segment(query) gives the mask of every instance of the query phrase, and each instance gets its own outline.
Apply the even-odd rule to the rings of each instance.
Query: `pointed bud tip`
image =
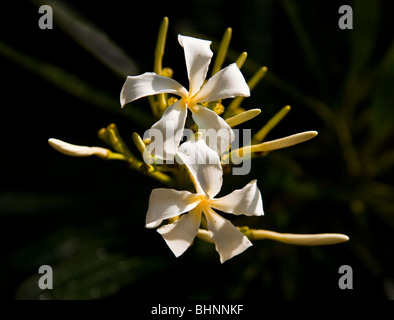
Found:
[[[255,113],[257,115],[259,115],[261,113],[261,109],[257,108],[253,109],[251,109],[248,111]]]
[[[57,145],[64,143],[61,140],[53,138],[49,138],[48,141],[49,145],[51,145],[52,147],[59,146]]]
[[[342,240],[340,241],[342,242],[346,242],[350,240],[349,236],[342,234],[338,234],[338,239]]]
[[[320,234],[322,235],[317,234],[316,237],[321,237],[321,239],[316,245],[332,245],[341,243],[349,241],[349,237],[348,236],[344,234],[333,233],[329,233],[327,234]],[[315,245],[315,243],[314,244],[312,239],[311,241],[311,245]]]

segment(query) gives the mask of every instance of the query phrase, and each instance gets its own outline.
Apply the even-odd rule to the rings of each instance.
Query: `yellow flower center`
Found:
[[[193,111],[194,104],[196,103],[193,95],[192,97],[190,93],[190,91],[186,97],[183,97],[183,100],[186,106],[192,111]]]
[[[184,98],[184,101],[187,107],[189,107],[192,103],[191,102],[191,98],[192,97],[188,96]]]
[[[211,206],[210,205],[210,200],[208,196],[206,195],[199,195],[199,205],[204,212],[208,212],[209,211]]]

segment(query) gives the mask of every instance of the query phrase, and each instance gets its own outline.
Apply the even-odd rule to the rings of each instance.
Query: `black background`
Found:
[[[118,162],[106,162],[96,158],[71,158],[58,153],[49,147],[47,139],[53,137],[77,144],[103,146],[95,132],[111,123],[116,123],[123,137],[135,152],[131,138],[133,132],[143,133],[154,121],[146,124],[130,120],[117,110],[104,110],[51,82],[17,61],[2,54],[0,58],[1,82],[1,238],[2,248],[0,272],[1,294],[7,299],[95,299],[233,299],[392,299],[394,282],[392,251],[393,206],[367,203],[357,216],[356,200],[365,200],[354,192],[360,184],[373,187],[367,174],[349,175],[336,134],[320,117],[288,91],[282,90],[271,81],[262,81],[244,103],[245,108],[262,108],[262,114],[246,125],[256,131],[281,108],[290,103],[292,111],[270,134],[269,140],[307,130],[319,130],[319,136],[306,144],[271,154],[254,162],[252,172],[246,177],[226,177],[222,193],[227,193],[257,178],[262,192],[266,217],[234,221],[281,232],[305,233],[338,232],[349,234],[351,242],[330,247],[311,248],[290,246],[266,241],[257,242],[243,254],[221,265],[213,247],[198,240],[182,257],[176,259],[156,232],[143,227],[150,192],[158,183]],[[160,3],[127,1],[95,2],[66,1],[70,7],[102,30],[134,60],[140,73],[151,71],[158,27],[165,15],[170,21],[164,64],[174,69],[174,78],[186,85],[187,81],[182,49],[177,42],[177,33],[196,35],[218,41],[227,27],[233,28],[231,49],[239,53],[247,50],[250,61],[243,71],[246,78],[251,78],[255,66],[266,66],[279,78],[297,90],[322,101],[334,109],[345,94],[343,86],[351,64],[351,39],[353,30],[340,30],[338,9],[344,1],[297,1],[296,6],[306,33],[314,47],[320,71],[313,69],[296,35],[296,31],[281,0],[205,1],[169,1]],[[28,1],[15,1],[1,7],[0,41],[27,57],[58,67],[84,81],[117,102],[124,79],[110,70],[77,43],[56,24],[56,10],[53,30],[40,30],[38,6]],[[363,69],[374,71],[392,42],[392,2],[379,0],[380,11],[373,50]],[[53,265],[55,284],[62,283],[62,290],[42,296],[34,287],[39,266],[44,264]],[[338,289],[338,269],[343,263],[353,267],[354,290]],[[122,260],[131,259],[129,275],[112,275],[104,262],[112,257],[119,273]],[[361,130],[355,133],[354,142],[361,150],[370,132]],[[392,187],[393,173],[392,166],[376,180]],[[359,112],[372,105],[368,93],[359,104]],[[382,148],[391,150],[393,133],[391,129]],[[147,100],[137,102],[137,108],[149,110]],[[100,247],[109,255],[100,260]],[[72,266],[87,266],[82,271]],[[387,117],[391,119],[392,109],[388,109]]]

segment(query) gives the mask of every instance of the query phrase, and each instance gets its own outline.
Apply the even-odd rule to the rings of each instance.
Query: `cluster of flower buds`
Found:
[[[290,110],[289,106],[284,107],[260,130],[248,140],[246,145],[241,146],[234,127],[255,117],[260,113],[259,109],[244,110],[240,106],[243,99],[249,96],[251,91],[268,69],[263,66],[247,83],[240,70],[246,58],[245,52],[233,63],[221,70],[231,37],[231,29],[227,29],[219,48],[210,79],[206,79],[213,54],[210,41],[182,35],[177,36],[184,53],[189,84],[188,89],[172,78],[173,70],[161,67],[169,20],[165,18],[160,28],[155,55],[154,71],[135,76],[128,76],[121,91],[120,102],[122,107],[142,97],[148,97],[153,115],[157,120],[143,136],[133,133],[133,140],[141,155],[142,161],[131,153],[114,124],[100,130],[98,136],[112,148],[77,146],[55,139],[49,139],[50,145],[59,151],[71,156],[85,156],[96,155],[102,158],[128,161],[132,167],[161,182],[169,188],[154,189],[150,196],[146,222],[146,228],[156,228],[177,258],[188,249],[196,237],[214,243],[222,263],[246,250],[254,240],[269,239],[291,244],[304,245],[320,245],[340,243],[349,240],[346,235],[333,233],[319,234],[286,234],[235,226],[213,209],[236,215],[260,216],[264,214],[261,193],[255,180],[223,197],[214,198],[220,192],[223,182],[223,167],[233,167],[233,174],[248,174],[250,166],[237,171],[239,163],[249,163],[254,156],[307,141],[318,134],[314,131],[307,131],[272,141],[262,142],[267,134]],[[189,110],[194,124],[189,128],[185,128]],[[221,101],[234,97],[230,104],[225,108]]]

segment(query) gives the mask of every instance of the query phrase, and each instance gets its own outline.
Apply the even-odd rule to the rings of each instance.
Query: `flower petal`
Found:
[[[180,44],[184,49],[185,58],[189,81],[189,90],[190,96],[195,95],[201,87],[205,81],[209,66],[213,53],[210,48],[211,41],[204,40],[186,36],[178,35],[178,40]]]
[[[184,100],[179,100],[167,108],[163,114],[161,119],[154,124],[149,131],[149,135],[151,142],[147,147],[147,149],[151,154],[156,156],[161,159],[168,160],[173,160],[183,135],[184,128],[187,115],[187,109],[183,101]]]
[[[192,175],[197,193],[205,192],[208,196],[213,197],[220,191],[222,184],[222,176],[223,174],[220,160],[217,153],[207,146],[203,139],[195,141],[187,141],[180,146],[177,154],[182,161],[188,168]]]
[[[192,112],[192,117],[198,126],[199,130],[203,134],[203,138],[206,142],[210,148],[214,150],[220,155],[229,149],[231,143],[235,137],[234,132],[224,119],[218,115],[213,111],[205,107],[196,104],[191,107],[190,108]]]
[[[215,199],[210,200],[210,205],[215,208],[224,212],[231,213],[238,215],[242,214],[250,216],[260,216],[264,214],[261,195],[260,191],[257,186],[257,180],[251,180],[244,188],[236,190],[229,194],[223,197]]]
[[[249,247],[253,245],[246,236],[240,231],[229,221],[225,219],[211,209],[207,211],[209,212],[204,211],[208,224],[208,229],[215,244],[216,249],[220,255],[220,259],[221,263],[241,253]]]
[[[173,189],[160,188],[152,190],[149,200],[149,205],[146,217],[146,227],[150,228],[158,225],[158,223],[154,223],[166,219],[171,218],[191,210],[197,206],[199,201],[198,196],[187,191],[180,191]]]
[[[163,237],[169,247],[172,251],[177,258],[184,253],[189,247],[192,243],[198,232],[201,221],[201,208],[195,208],[189,213],[184,215],[173,223],[163,226],[157,230]]]
[[[125,82],[121,91],[120,100],[122,108],[126,104],[140,98],[152,95],[163,93],[170,93],[178,95],[185,98],[188,94],[187,90],[180,84],[177,81],[167,77],[161,76],[152,72],[148,72],[141,75],[135,76],[128,76]]]
[[[204,84],[199,92],[193,97],[193,101],[197,103],[207,101],[214,101],[227,98],[232,98],[238,96],[242,96],[246,97],[250,96],[250,92],[249,87],[244,78],[241,72],[235,63],[234,63],[221,70],[213,76]]]

